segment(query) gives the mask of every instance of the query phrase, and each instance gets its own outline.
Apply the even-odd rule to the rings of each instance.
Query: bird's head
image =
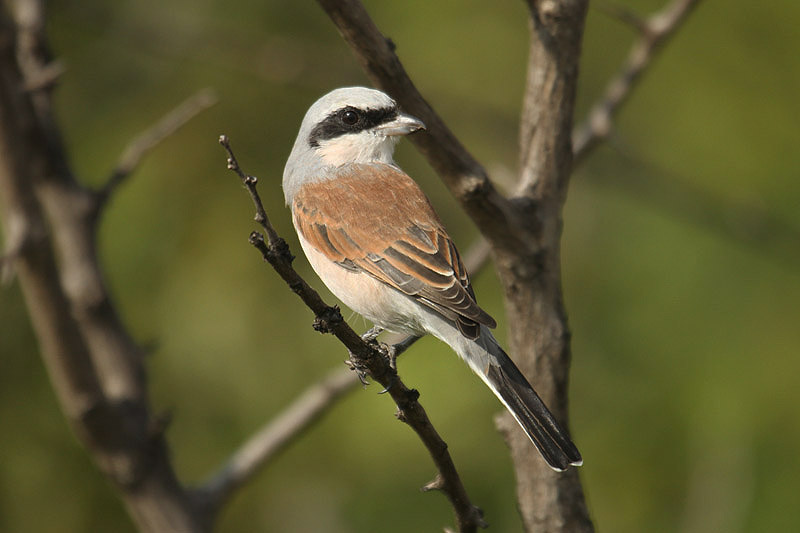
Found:
[[[294,146],[285,169],[283,182],[288,201],[298,187],[307,180],[324,179],[327,172],[345,165],[377,163],[393,164],[393,152],[397,141],[402,136],[424,128],[424,124],[418,119],[400,111],[396,102],[386,94],[378,90],[360,87],[348,87],[334,90],[319,99],[310,107],[303,120]]]

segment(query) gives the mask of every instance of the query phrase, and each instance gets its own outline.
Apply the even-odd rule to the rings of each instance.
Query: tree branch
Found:
[[[155,124],[141,133],[128,144],[123,151],[119,160],[104,186],[97,191],[97,208],[99,212],[121,184],[136,170],[143,159],[152,150],[198,114],[212,106],[217,102],[217,97],[213,89],[207,88],[199,91],[187,99],[163,117]]]
[[[430,148],[425,144],[430,141],[440,145],[446,159],[450,147],[463,148],[444,135],[436,136],[438,125],[434,122],[429,135],[420,135],[412,140],[427,158],[491,244],[505,289],[513,352],[523,358],[522,370],[536,377],[537,388],[563,422],[566,415],[567,378],[570,355],[560,276],[560,253],[561,213],[572,165],[570,138],[581,39],[587,3],[583,0],[540,1],[530,0],[532,35],[529,74],[521,126],[520,186],[518,196],[512,200],[493,201],[497,193],[486,178],[475,182],[481,186],[465,196],[463,184],[470,184],[469,174],[464,181],[449,176],[436,147]],[[561,476],[542,471],[531,459],[530,444],[524,437],[515,438],[512,446],[520,487],[518,491],[524,522],[528,528],[541,527],[550,530],[588,531],[592,529],[577,473],[573,470]],[[394,96],[403,106],[428,124],[429,108],[410,81],[389,44],[357,1],[318,0],[329,15],[373,82]]]
[[[86,191],[76,183],[67,164],[63,144],[52,114],[48,92],[25,90],[29,74],[39,65],[48,65],[44,32],[31,30],[43,27],[28,23],[43,20],[40,2],[20,0],[15,5],[20,21],[16,25],[7,15],[5,3],[0,4],[0,192],[4,228],[22,236],[17,242],[25,242],[14,261],[20,283],[46,367],[66,419],[99,467],[118,487],[132,517],[143,531],[170,530],[197,531],[203,530],[172,469],[160,421],[150,415],[143,383],[144,368],[132,340],[128,337],[108,299],[94,249],[94,227],[86,220]]]
[[[337,307],[328,306],[319,295],[292,267],[293,258],[286,243],[277,233],[271,225],[257,191],[257,178],[246,174],[242,171],[232,151],[227,136],[221,135],[220,142],[228,153],[228,168],[236,172],[250,195],[256,210],[256,219],[270,238],[267,242],[259,232],[250,233],[250,241],[289,286],[315,314],[314,328],[321,333],[331,333],[345,345],[350,353],[350,361],[357,372],[367,374],[384,387],[398,407],[397,417],[411,427],[418,435],[429,452],[442,479],[441,488],[453,506],[459,531],[476,531],[477,527],[485,527],[480,509],[471,504],[445,443],[436,431],[418,400],[419,394],[416,390],[407,388],[398,375],[393,363],[394,356],[385,346],[381,347],[373,340],[366,342],[344,321]]]
[[[248,481],[271,460],[336,404],[336,400],[355,387],[359,382],[352,371],[337,369],[323,379],[309,387],[273,420],[266,424],[244,443],[226,462],[222,467],[197,489],[198,496],[205,505],[214,510],[221,508],[234,492]]]
[[[395,52],[395,45],[380,32],[359,0],[317,0],[320,5],[330,17],[374,84],[394,97],[405,110],[419,118],[425,123],[426,129],[409,138],[428,161],[483,234],[496,246],[505,246],[512,249],[525,244],[517,241],[516,234],[504,230],[517,222],[517,214],[511,203],[497,191],[484,168],[464,147],[440,117],[424,99],[411,80]]]
[[[627,100],[656,55],[688,18],[693,9],[699,4],[701,0],[673,0],[661,10],[642,20],[625,10],[605,4],[601,4],[604,10],[608,11],[637,29],[640,34],[639,38],[633,45],[618,74],[609,81],[601,97],[592,107],[583,123],[575,128],[572,135],[574,162],[580,162],[603,140],[609,136],[613,127],[613,118]]]
[[[222,467],[197,489],[198,497],[210,507],[220,507],[229,496],[261,470],[287,446],[330,409],[348,392],[361,383],[351,371],[336,370],[308,388],[274,419],[266,424],[245,442],[226,462]],[[465,252],[463,259],[467,271],[476,274],[488,264],[489,252],[488,241],[479,237]],[[392,333],[388,333],[383,341],[392,347],[393,357],[398,357],[414,344],[420,337]],[[249,179],[238,167],[234,157],[233,169],[242,180]]]
[[[25,298],[42,350],[43,357],[63,410],[79,438],[87,447],[103,472],[117,485],[134,520],[142,530],[175,530],[198,531],[204,529],[172,468],[163,435],[164,421],[150,413],[145,385],[145,372],[138,348],[127,331],[109,297],[96,252],[96,219],[93,215],[93,194],[76,181],[66,157],[60,131],[53,116],[50,95],[56,64],[51,61],[44,30],[44,8],[39,0],[18,0],[13,3],[16,25],[6,18],[5,6],[0,7],[0,45],[4,46],[0,60],[0,112],[3,131],[0,143],[4,167],[0,174],[3,188],[9,191],[3,224],[22,236],[23,245],[15,262]]]

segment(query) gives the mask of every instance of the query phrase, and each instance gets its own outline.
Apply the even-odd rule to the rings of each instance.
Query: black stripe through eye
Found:
[[[397,118],[398,112],[395,107],[372,109],[359,109],[351,106],[347,106],[332,113],[313,128],[308,139],[310,146],[317,147],[321,141],[332,139],[345,134],[361,132]]]

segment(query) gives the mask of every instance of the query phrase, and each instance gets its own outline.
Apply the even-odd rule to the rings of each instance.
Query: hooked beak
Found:
[[[421,129],[425,129],[424,123],[420,120],[410,115],[399,112],[396,118],[377,127],[377,131],[387,136],[396,136],[405,135]]]

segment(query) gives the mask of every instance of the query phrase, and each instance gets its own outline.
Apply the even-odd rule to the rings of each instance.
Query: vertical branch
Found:
[[[8,14],[5,2],[0,2],[0,193],[3,225],[15,250],[13,261],[48,372],[56,390],[59,403],[76,434],[100,468],[119,489],[125,504],[141,531],[204,531],[209,522],[196,513],[186,491],[181,487],[172,468],[163,433],[164,422],[151,415],[146,396],[143,364],[136,346],[119,319],[106,290],[96,252],[96,218],[91,216],[96,196],[78,184],[70,170],[59,131],[51,111],[49,85],[45,82],[51,71],[44,34],[43,4],[36,0],[17,0],[14,4],[15,23]]]
[[[560,419],[566,421],[567,376],[570,356],[568,339],[569,335],[561,290],[560,255],[561,212],[572,167],[571,131],[580,49],[588,0],[530,0],[532,40],[530,51],[528,79],[521,128],[521,178],[517,197],[509,201],[498,196],[487,179],[475,180],[467,172],[454,180],[446,163],[451,157],[473,161],[460,143],[450,141],[449,136],[436,136],[433,128],[429,130],[430,136],[420,135],[420,149],[473,219],[494,250],[501,281],[505,287],[512,348],[523,369]],[[515,427],[506,431],[518,476],[518,495],[525,525],[529,530],[562,531],[592,531],[577,472],[573,469],[563,474],[552,473],[531,451],[530,443],[521,431]],[[318,0],[336,25],[374,83],[392,94],[410,111],[428,123],[432,111],[420,97],[394,53],[357,0]],[[440,148],[431,150],[430,143]]]
[[[560,242],[562,226],[562,207],[565,200],[572,167],[571,133],[583,28],[588,2],[584,0],[529,0],[531,37],[527,77],[520,128],[520,176],[516,202],[526,223],[512,230],[527,235],[528,247],[508,254],[501,250],[496,253],[497,265],[505,291],[510,347],[518,364],[562,424],[567,427],[568,377],[571,356],[568,327],[561,286]],[[572,469],[562,474],[554,473],[530,453],[530,442],[507,415],[502,415],[499,424],[510,447],[517,477],[517,497],[526,530],[585,532],[593,529],[588,513],[577,469]]]

